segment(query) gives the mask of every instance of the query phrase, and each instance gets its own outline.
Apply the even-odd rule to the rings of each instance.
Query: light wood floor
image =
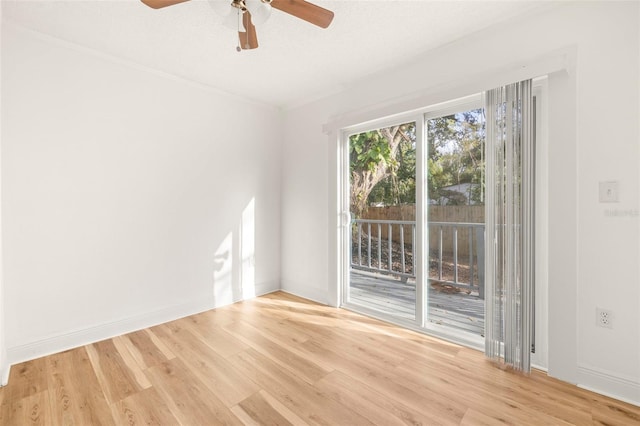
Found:
[[[380,425],[413,424],[489,425],[494,424],[542,425],[553,424],[640,424],[640,408],[587,392],[534,371],[529,378],[500,369],[485,360],[481,353],[444,342],[342,310],[326,307],[280,292],[18,365],[12,367],[9,385],[0,390],[0,425],[42,425],[155,424],[170,425],[263,424]]]

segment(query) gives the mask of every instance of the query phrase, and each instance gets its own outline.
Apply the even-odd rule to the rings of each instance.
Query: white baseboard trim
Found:
[[[323,305],[328,305],[327,298],[327,294],[320,291],[314,289],[300,288],[300,286],[291,284],[287,285],[287,281],[283,281],[280,290],[287,293],[306,299],[316,302]]]
[[[621,376],[621,375],[596,367],[585,364],[578,364],[579,379],[577,385],[578,387],[616,399],[633,405],[640,406],[640,381],[634,378]]]
[[[532,369],[535,369],[543,372],[547,374],[548,374],[548,368],[546,367],[541,366],[534,363],[531,364]]]
[[[0,387],[7,385],[10,373],[11,365],[8,364],[0,366]]]
[[[194,301],[168,307],[123,319],[69,332],[56,335],[22,345],[7,348],[8,361],[11,365],[75,348],[156,325],[215,308],[212,299]]]
[[[263,295],[264,295],[275,292],[280,290],[280,286],[279,282],[266,282],[264,283],[260,283],[255,285],[255,293],[256,297]]]
[[[123,319],[56,335],[22,345],[7,348],[7,368],[0,370],[2,381],[7,377],[10,366],[18,363],[27,361],[71,349],[157,325],[202,312],[224,306],[227,303],[216,303],[212,297],[206,300],[202,299],[168,307]],[[255,285],[255,297],[279,290],[279,282],[264,282]]]

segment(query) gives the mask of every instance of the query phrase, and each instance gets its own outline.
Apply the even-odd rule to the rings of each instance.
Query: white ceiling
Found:
[[[315,0],[311,2],[336,12],[334,20],[329,29],[321,29],[274,9],[271,18],[257,30],[260,48],[250,51],[236,52],[237,33],[221,24],[222,19],[206,1],[194,0],[155,11],[137,0],[117,1],[83,0],[59,1],[2,1],[3,19],[60,39],[256,101],[282,107],[288,107],[335,92],[368,75],[411,62],[415,56],[510,18],[544,8],[548,3],[533,1],[487,1]]]

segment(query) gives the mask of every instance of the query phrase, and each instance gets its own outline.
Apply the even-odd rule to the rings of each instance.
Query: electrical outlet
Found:
[[[608,328],[613,328],[613,315],[612,311],[600,308],[596,308],[596,325],[601,327]]]

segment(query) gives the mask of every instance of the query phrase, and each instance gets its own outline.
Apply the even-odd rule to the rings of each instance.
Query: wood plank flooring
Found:
[[[528,377],[498,368],[477,352],[343,310],[323,306],[280,292],[13,366],[8,386],[0,389],[0,425],[216,425],[220,424],[319,425],[493,425],[497,424],[536,425],[623,425],[640,424],[640,408],[580,389],[535,371]]]

